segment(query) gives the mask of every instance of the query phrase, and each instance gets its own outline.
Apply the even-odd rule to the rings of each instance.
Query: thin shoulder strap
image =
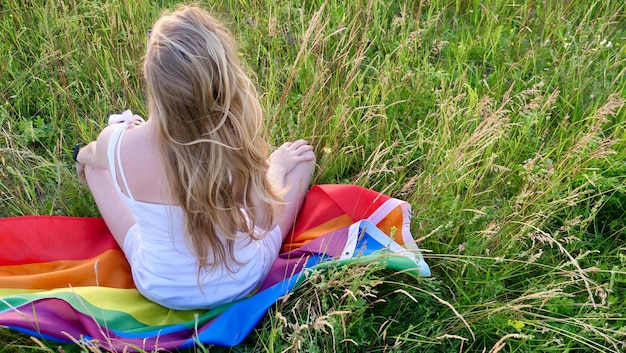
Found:
[[[125,123],[120,123],[118,128],[111,135],[107,151],[109,166],[114,184],[121,192],[121,188],[117,179],[117,170],[119,167],[119,173],[129,198],[134,199],[126,178],[124,172],[121,162],[121,142],[128,125]]]

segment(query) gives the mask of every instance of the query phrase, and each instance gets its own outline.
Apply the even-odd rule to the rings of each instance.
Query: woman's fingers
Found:
[[[312,148],[313,147],[309,146],[310,148],[303,152],[299,154],[299,156],[302,161],[308,161],[315,160],[316,158]]]
[[[303,146],[307,145],[307,142],[308,141],[300,139],[302,140],[297,140],[292,143],[291,147],[297,149]]]
[[[288,150],[294,150],[298,152],[299,153],[301,153],[313,150],[313,147],[305,140],[298,140],[291,142],[287,142],[282,145],[281,148],[284,148]]]
[[[286,148],[297,149],[308,144],[306,140],[297,140],[295,141],[286,142],[280,147]]]
[[[77,162],[75,166],[76,168],[77,175],[79,179],[80,182],[86,185],[85,166],[83,163]]]

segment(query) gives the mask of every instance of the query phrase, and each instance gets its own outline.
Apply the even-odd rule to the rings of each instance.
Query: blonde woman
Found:
[[[128,259],[137,289],[148,299],[172,309],[210,308],[246,296],[263,281],[277,255],[283,239],[292,227],[313,174],[316,161],[311,146],[304,140],[286,143],[269,155],[269,146],[263,134],[263,116],[255,88],[238,63],[236,43],[224,26],[201,8],[186,6],[165,14],[156,22],[149,37],[144,69],[148,99],[148,118],[145,122],[128,112],[115,118],[121,122],[106,127],[95,141],[80,149],[76,157],[79,171],[83,173],[102,216]]]

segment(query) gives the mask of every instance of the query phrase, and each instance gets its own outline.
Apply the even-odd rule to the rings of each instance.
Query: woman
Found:
[[[97,140],[80,149],[77,156],[78,168],[84,175],[102,216],[128,259],[137,288],[146,297],[164,306],[175,309],[210,308],[245,296],[254,290],[265,278],[285,236],[290,231],[312,177],[316,161],[312,147],[304,140],[286,143],[267,157],[270,148],[263,134],[263,116],[255,88],[239,64],[235,42],[223,24],[198,7],[185,6],[164,15],[156,22],[150,34],[144,68],[148,98],[148,118],[146,123],[129,113],[122,123],[110,125],[101,132]]]

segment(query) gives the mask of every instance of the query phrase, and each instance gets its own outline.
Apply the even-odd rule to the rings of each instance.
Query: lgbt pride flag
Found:
[[[186,348],[200,343],[227,346],[237,345],[249,334],[278,299],[292,291],[305,279],[308,271],[332,261],[377,261],[399,270],[411,271],[417,275],[430,275],[429,269],[412,238],[409,228],[410,206],[405,202],[358,186],[340,185],[319,185],[311,188],[292,232],[288,237],[266,280],[255,293],[244,299],[210,310],[177,311],[162,307],[142,297],[134,287],[128,263],[102,219],[55,216],[26,216],[0,219],[0,242],[3,250],[0,254],[0,324],[36,337],[63,342],[79,341],[117,351],[126,351]]]

